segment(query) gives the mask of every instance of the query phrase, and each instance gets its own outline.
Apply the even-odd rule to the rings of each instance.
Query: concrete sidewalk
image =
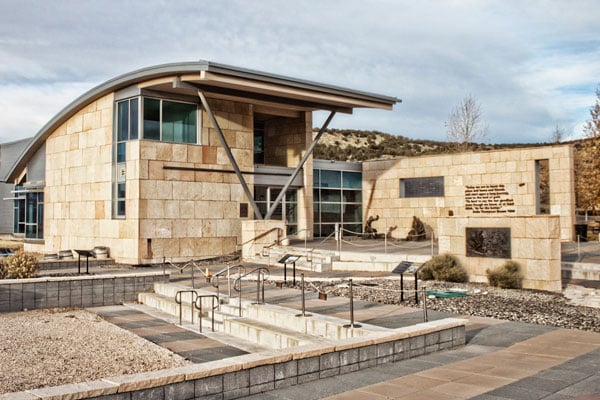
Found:
[[[600,334],[522,323],[501,321],[476,317],[466,317],[469,321],[467,328],[467,345],[459,349],[444,351],[399,362],[382,365],[368,369],[263,393],[246,398],[253,399],[433,399],[437,400],[474,398],[484,400],[519,399],[570,399],[585,395],[587,399],[600,399]],[[242,351],[199,334],[190,332],[135,310],[117,307],[95,309],[108,320],[196,362],[202,362]],[[422,322],[422,310],[402,306],[354,301],[356,321],[388,328],[396,328]],[[329,296],[327,301],[319,300],[316,293],[307,293],[306,311],[348,319],[348,299]],[[288,288],[267,287],[265,294],[266,302],[298,309],[300,302],[300,291]],[[429,320],[442,319],[452,314],[430,311]],[[252,298],[253,285],[249,285],[243,297]]]

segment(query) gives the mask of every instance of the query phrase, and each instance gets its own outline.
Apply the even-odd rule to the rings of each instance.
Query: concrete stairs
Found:
[[[359,327],[347,327],[347,320],[334,317],[316,314],[304,317],[300,316],[298,310],[271,304],[257,304],[245,299],[241,301],[241,317],[239,313],[239,298],[221,295],[219,308],[214,310],[214,323],[216,334],[211,331],[211,318],[212,297],[202,298],[202,333],[224,343],[246,350],[256,351],[262,349],[279,349],[317,343],[328,343],[337,340],[363,336],[373,332],[389,331],[388,329],[364,324]],[[194,289],[194,295],[189,287],[170,283],[156,283],[152,293],[140,293],[138,300],[146,306],[168,315],[178,324],[181,315],[182,326],[197,331],[199,327],[198,310],[193,308],[192,299],[196,296],[211,296],[216,293],[205,289]],[[175,302],[175,296],[180,290],[181,306]]]

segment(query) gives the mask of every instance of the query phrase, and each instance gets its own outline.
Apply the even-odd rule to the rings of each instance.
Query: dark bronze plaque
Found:
[[[511,237],[510,228],[466,228],[466,253],[467,257],[507,258],[511,258]]]

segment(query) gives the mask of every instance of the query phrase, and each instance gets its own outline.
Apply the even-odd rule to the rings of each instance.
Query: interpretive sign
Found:
[[[466,253],[467,257],[505,258],[507,259],[511,258],[511,233],[510,228],[466,228]]]

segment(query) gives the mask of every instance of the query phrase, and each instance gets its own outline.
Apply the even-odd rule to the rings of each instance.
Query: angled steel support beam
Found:
[[[264,219],[270,219],[272,215],[277,207],[281,202],[286,192],[290,186],[301,170],[308,159],[312,154],[317,143],[327,128],[330,122],[336,113],[335,111],[331,111],[327,119],[312,142],[307,151],[302,158],[298,165],[277,197],[274,202],[270,207],[267,212]]]
[[[218,137],[222,144],[241,185],[254,211],[255,216],[258,220],[263,218],[258,206],[253,197],[253,195],[249,188],[237,163],[222,131],[202,91],[198,90],[196,90],[204,108],[207,112],[216,131]]]

